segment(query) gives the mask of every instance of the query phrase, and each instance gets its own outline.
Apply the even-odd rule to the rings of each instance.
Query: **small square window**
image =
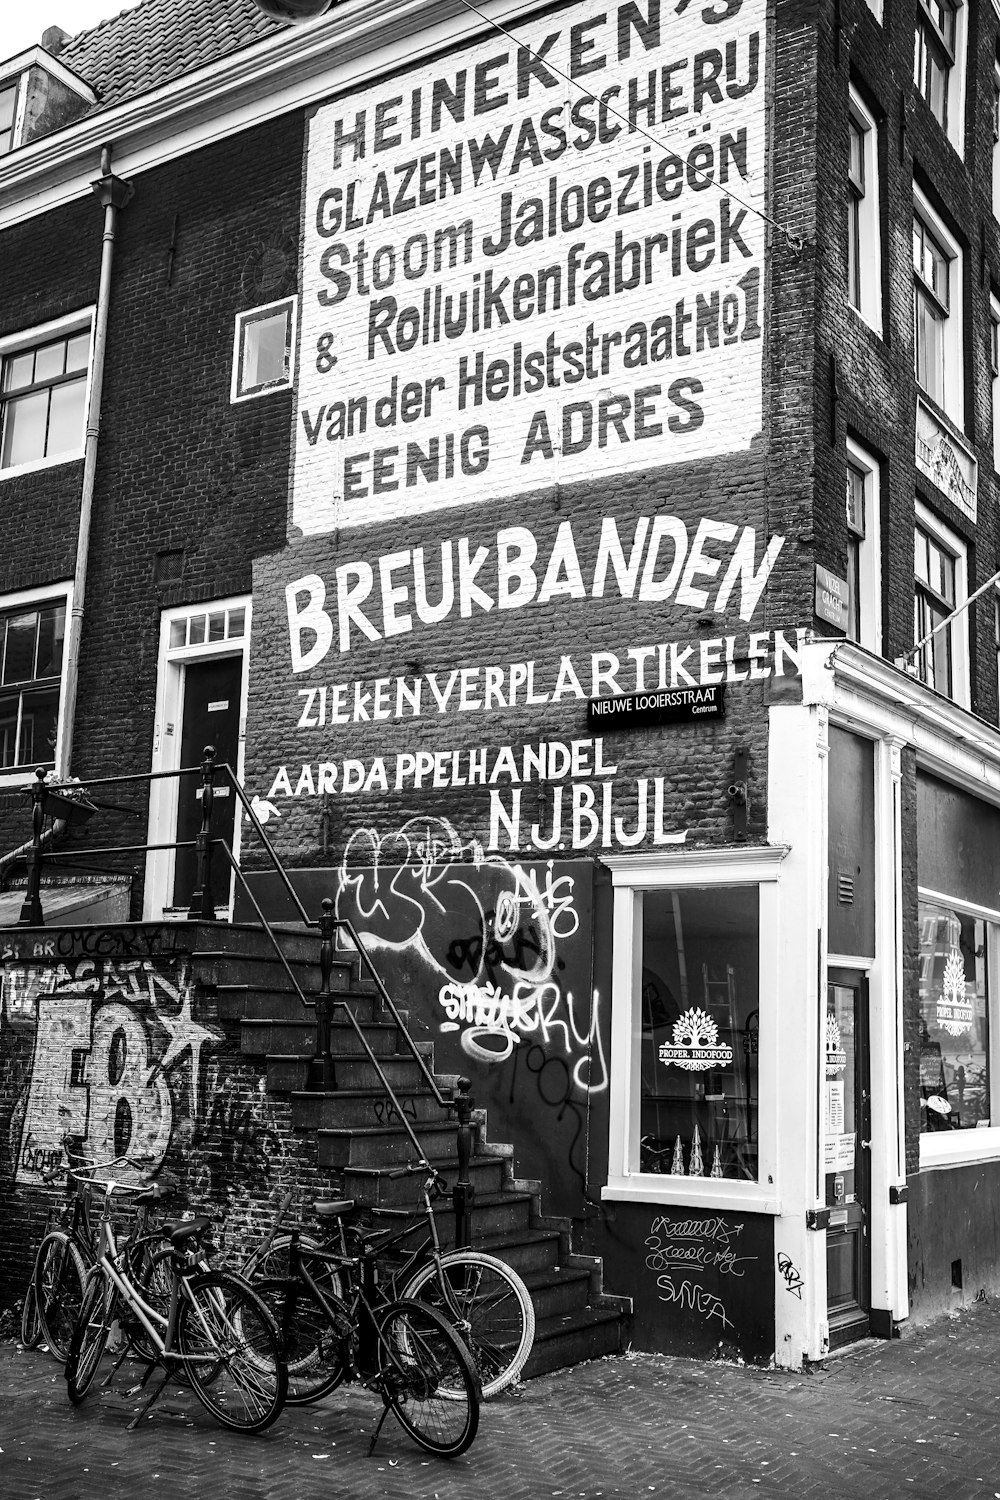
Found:
[[[293,298],[237,315],[231,400],[236,401],[291,387],[293,375],[295,324],[295,303]]]

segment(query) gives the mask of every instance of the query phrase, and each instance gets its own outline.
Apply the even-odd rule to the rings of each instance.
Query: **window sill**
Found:
[[[707,1178],[673,1177],[656,1174],[635,1174],[610,1180],[601,1190],[602,1201],[612,1201],[672,1205],[743,1213],[750,1212],[778,1216],[782,1211],[780,1201],[758,1184]]]
[[[0,482],[12,478],[38,471],[52,468],[64,464],[77,463],[83,460],[85,456],[84,448],[71,452],[36,460],[5,468],[0,468]]]
[[[294,391],[294,383],[290,381],[283,382],[264,386],[238,394],[233,393],[230,398],[231,404],[241,404],[278,393]]]
[[[921,1169],[942,1166],[972,1164],[1000,1158],[1000,1127],[991,1126],[980,1129],[925,1133],[920,1136],[919,1164]]]

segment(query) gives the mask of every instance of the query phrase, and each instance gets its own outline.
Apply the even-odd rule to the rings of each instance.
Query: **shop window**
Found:
[[[45,464],[79,456],[83,452],[85,415],[91,347],[91,322],[89,316],[0,340],[0,470],[6,471]]]
[[[921,389],[961,427],[964,419],[962,312],[962,253],[943,224],[916,192],[913,224],[913,275],[914,361],[916,380]]]
[[[881,652],[880,486],[880,470],[878,460],[849,437],[847,443],[846,511],[849,600],[848,637],[876,653]]]
[[[878,134],[876,122],[865,108],[853,88],[850,97],[847,212],[848,260],[848,301],[877,332],[881,332],[881,283],[882,265],[880,231],[878,179]]]
[[[961,62],[965,45],[965,7],[955,0],[917,0],[915,28],[913,78],[915,87],[956,148],[961,149],[961,118],[964,99],[964,70]]]
[[[654,884],[649,862],[611,857],[616,894],[611,1098],[612,1138],[607,1197],[683,1202],[764,1206],[773,1195],[775,1115],[773,1093],[775,959],[774,922],[777,863],[768,850],[746,856],[663,861]]]
[[[629,1169],[684,1176],[757,1180],[759,1086],[758,895],[755,886],[649,891],[643,898],[642,939],[640,1134]]]
[[[921,1131],[927,1133],[975,1129],[991,1125],[993,1112],[990,1055],[990,951],[997,931],[982,919],[947,905],[923,901],[919,903],[920,966],[919,984]]]
[[[929,686],[964,706],[968,704],[968,614],[962,607],[967,597],[965,545],[924,506],[917,502],[914,534],[914,645],[923,642],[915,657],[916,675]]]
[[[237,314],[231,399],[235,402],[291,387],[292,382],[295,330],[295,299],[286,300]]]
[[[43,599],[27,597],[12,605],[6,600],[0,610],[0,773],[24,772],[55,763],[58,735],[67,604],[65,596]]]

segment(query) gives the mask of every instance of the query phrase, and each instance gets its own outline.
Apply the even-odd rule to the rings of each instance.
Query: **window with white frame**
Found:
[[[878,333],[882,326],[881,283],[882,267],[878,180],[878,129],[874,118],[866,109],[853,88],[850,95],[847,210],[848,264],[848,301]]]
[[[72,459],[82,455],[90,368],[92,319],[89,312],[0,340],[0,474]]]
[[[925,506],[917,501],[914,533],[914,645],[923,642],[915,659],[916,675],[929,686],[964,706],[969,706],[968,615],[963,606],[967,598],[967,550],[963,541],[953,533]]]
[[[612,1140],[606,1196],[709,1203],[762,1201],[773,1196],[776,1118],[773,1107],[776,883],[778,851],[757,851],[746,857],[612,857],[615,909],[611,1092]]]
[[[59,732],[64,646],[68,600],[66,590],[53,594],[29,593],[0,600],[0,774],[31,773],[36,767],[55,764]]]
[[[913,284],[914,368],[918,385],[961,428],[964,424],[963,316],[962,250],[924,198],[915,188],[913,227]]]
[[[7,154],[14,146],[19,91],[18,80],[0,85],[0,155]]]
[[[965,49],[966,7],[958,0],[917,0],[915,28],[913,76],[914,85],[956,148],[961,151],[965,84],[963,61]]]
[[[989,350],[991,377],[991,401],[992,441],[994,468],[1000,470],[1000,299],[991,293],[990,302]]]
[[[880,462],[858,443],[848,436],[845,506],[848,548],[847,580],[849,587],[848,637],[875,653],[881,652],[880,480]]]
[[[236,320],[231,400],[235,402],[291,387],[293,379],[296,303],[293,297],[266,306],[239,313]]]

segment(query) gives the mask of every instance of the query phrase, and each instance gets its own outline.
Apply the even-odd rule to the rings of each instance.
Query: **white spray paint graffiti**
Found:
[[[557,976],[557,948],[580,930],[573,875],[555,873],[554,861],[548,861],[543,873],[484,850],[478,839],[464,841],[444,818],[414,818],[386,838],[371,828],[354,834],[347,845],[338,878],[337,915],[352,917],[366,945],[407,952],[418,958],[439,981],[438,1000],[443,1012],[442,1032],[460,1031],[463,1050],[473,1060],[489,1064],[503,1063],[526,1036],[567,1062],[574,1086],[588,1094],[606,1090],[608,1073],[600,1027],[600,997],[597,990],[582,1004]]]
[[[675,1219],[661,1214],[653,1220],[646,1242],[646,1266],[657,1274],[656,1283],[660,1300],[697,1313],[708,1321],[718,1320],[724,1329],[733,1327],[721,1296],[692,1278],[710,1270],[723,1278],[744,1278],[744,1262],[756,1261],[759,1257],[738,1255],[744,1224],[732,1224],[714,1214],[700,1219]]]
[[[188,1113],[191,1120],[198,1118],[201,1050],[221,1040],[221,1034],[200,1025],[192,1017],[192,991],[185,964],[169,965],[166,961],[82,959],[65,965],[7,967],[3,976],[3,1011],[9,1028],[35,1034],[30,1079],[26,1090],[23,1119],[12,1121],[11,1151],[17,1161],[17,1181],[36,1184],[61,1159],[63,1138],[68,1134],[84,1138],[86,1154],[100,1161],[127,1152],[154,1167],[162,1162],[174,1131],[176,1107],[167,1078],[184,1059],[189,1062]]]

